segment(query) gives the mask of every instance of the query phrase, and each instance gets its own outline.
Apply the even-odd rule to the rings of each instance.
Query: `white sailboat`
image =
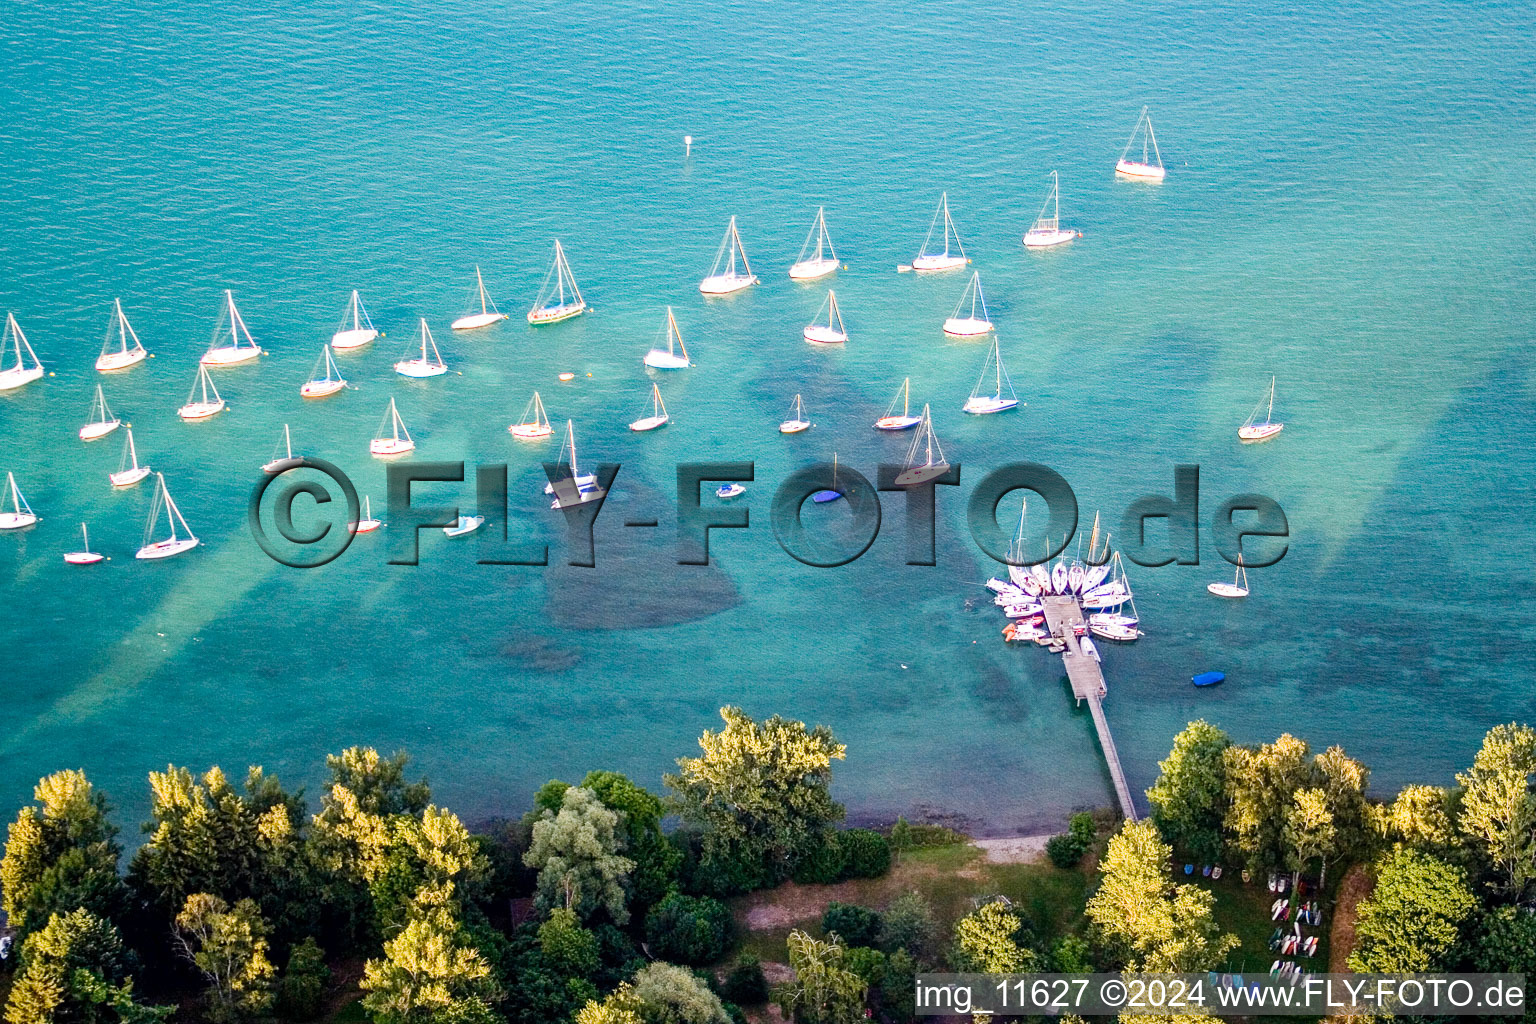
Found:
[[[501,313],[487,294],[480,269],[477,264],[476,271],[478,300],[481,312],[468,314],[454,321],[451,325],[452,330],[464,330],[480,328],[508,318]]]
[[[349,524],[349,530],[354,534],[359,534],[372,532],[378,529],[383,525],[380,520],[372,517],[370,496],[365,495],[361,518],[357,521]]]
[[[1002,363],[998,337],[994,335],[982,373],[971,395],[963,405],[963,411],[974,414],[989,414],[1014,409],[1020,404],[1010,378]],[[990,395],[986,393],[985,384],[989,377],[993,378],[994,386]]]
[[[1223,598],[1243,598],[1249,595],[1249,586],[1245,568],[1240,555],[1233,581],[1230,585],[1224,582],[1215,582],[1208,584],[1207,588],[1210,593]]]
[[[658,369],[677,369],[686,368],[692,365],[675,319],[671,306],[667,308],[667,317],[662,332],[665,337],[665,350],[658,343],[643,358],[644,365]]]
[[[595,473],[582,474],[578,467],[572,421],[568,420],[566,440],[562,449],[559,464],[559,480],[545,485],[544,492],[554,496],[551,509],[563,509],[602,498],[607,492],[598,485]]]
[[[309,380],[300,387],[301,397],[312,399],[326,397],[336,393],[347,387],[347,382],[341,375],[331,353],[332,346],[322,346],[322,354],[312,371]]]
[[[1238,436],[1243,443],[1255,443],[1270,440],[1283,430],[1283,423],[1274,422],[1272,418],[1276,382],[1273,376],[1271,385],[1266,397],[1260,401],[1243,425],[1238,429]],[[1256,422],[1260,409],[1266,409],[1264,421]]]
[[[963,338],[983,336],[994,329],[987,310],[978,272],[974,272],[953,313],[943,324],[943,332],[949,336]]]
[[[1116,165],[1116,172],[1127,177],[1152,181],[1162,181],[1166,173],[1161,160],[1147,106],[1144,106],[1126,147]],[[1140,144],[1140,159],[1134,159],[1134,152],[1139,140]]]
[[[25,528],[35,524],[39,518],[32,510],[20,492],[13,473],[7,471],[7,486],[12,507],[11,511],[0,511],[0,530],[15,530]]]
[[[448,368],[441,358],[425,318],[421,318],[420,324],[419,355],[414,358],[400,360],[393,365],[397,373],[414,378],[431,378],[446,373]]]
[[[918,432],[914,436],[906,457],[904,470],[896,476],[894,481],[897,486],[907,487],[922,484],[946,473],[950,467],[945,458],[932,424],[930,408],[925,404]]]
[[[515,437],[525,440],[539,440],[552,435],[552,427],[550,423],[539,392],[535,391],[519,421],[508,426],[508,430]]]
[[[105,556],[101,554],[90,550],[88,536],[87,525],[82,523],[83,550],[64,553],[63,558],[67,564],[80,565],[95,564],[104,560]]]
[[[834,272],[839,268],[840,262],[833,248],[825,221],[824,208],[819,207],[811,229],[794,264],[789,269],[790,279],[804,281],[817,279]]]
[[[478,515],[465,516],[461,514],[456,519],[454,523],[442,529],[447,537],[457,537],[469,534],[480,528],[485,523],[485,517]]]
[[[226,407],[226,403],[219,394],[209,375],[206,364],[200,363],[197,376],[185,404],[178,409],[178,416],[187,422],[208,419],[222,412]]]
[[[345,350],[358,348],[368,344],[377,339],[381,333],[374,327],[361,300],[358,290],[354,289],[343,317],[329,345],[336,350]]]
[[[283,438],[278,444],[271,458],[263,466],[263,471],[269,474],[276,474],[295,460],[292,450],[290,426],[285,423],[283,433]]]
[[[557,238],[554,243],[554,259],[534,305],[527,315],[528,322],[533,325],[544,325],[556,323],[579,315],[585,311],[587,306],[580,293],[560,242]]]
[[[157,488],[140,549],[136,553],[136,558],[146,560],[161,559],[180,554],[197,546],[200,542],[192,532],[170,495],[162,473],[157,473]],[[163,540],[153,541],[162,508],[167,512],[169,536]]]
[[[144,360],[148,354],[123,313],[119,299],[115,298],[113,316],[101,351],[95,364],[97,371],[110,372],[126,369]]]
[[[226,300],[219,324],[209,348],[200,359],[201,364],[207,366],[226,366],[240,364],[257,358],[263,353],[253,340],[233,300],[231,289],[226,291]],[[226,337],[224,330],[226,324],[229,329]]]
[[[778,428],[781,433],[789,434],[801,432],[809,429],[812,425],[805,415],[801,394],[796,393],[792,403],[789,418],[782,422]]]
[[[102,438],[114,431],[121,425],[121,421],[112,414],[106,403],[102,386],[98,383],[93,399],[87,423],[79,429],[78,435],[82,441],[90,441]]]
[[[916,426],[922,421],[922,417],[910,415],[910,378],[905,378],[885,413],[874,424],[875,429],[887,431],[903,431]],[[902,411],[898,414],[896,409],[899,402]]]
[[[8,353],[14,353],[14,365],[0,367],[0,392],[14,390],[42,377],[44,373],[43,367],[18,324],[13,314],[8,312],[4,335],[0,339],[0,365],[6,360]]]
[[[1059,179],[1058,172],[1052,170],[1053,183],[1049,194],[1036,220],[1024,236],[1023,243],[1027,248],[1046,248],[1062,244],[1081,237],[1080,232],[1060,227],[1059,208]]]
[[[391,397],[388,408],[375,437],[370,443],[370,454],[382,457],[403,455],[413,450],[415,445],[396,407],[395,399]]]
[[[805,341],[817,344],[844,344],[848,339],[834,292],[829,289],[827,296],[816,315],[816,321],[804,328],[803,335]],[[826,315],[826,324],[820,322],[824,311]]]
[[[951,216],[946,192],[941,194],[941,200],[921,249],[910,265],[912,270],[919,273],[947,271],[964,267],[969,261],[965,255],[958,231]],[[942,230],[943,251],[939,252],[929,252],[935,229]],[[951,242],[958,253],[951,252]]]
[[[123,488],[135,485],[144,479],[151,471],[150,466],[138,464],[135,444],[130,424],[126,431],[125,447],[118,472],[109,473],[109,481],[113,487]]]
[[[652,406],[650,414],[630,423],[629,427],[632,431],[641,432],[654,430],[669,423],[669,415],[659,393],[659,385],[653,383],[651,392]]]
[[[758,283],[758,278],[752,274],[737,227],[736,217],[732,216],[709,275],[700,282],[699,289],[704,295],[722,295],[736,292]]]

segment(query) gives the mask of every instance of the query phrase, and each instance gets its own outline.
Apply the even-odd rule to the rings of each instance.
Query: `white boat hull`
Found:
[[[738,292],[758,283],[758,278],[754,275],[715,275],[702,280],[699,285],[699,290],[706,295],[723,295]]]
[[[143,560],[153,560],[166,558],[181,554],[197,546],[200,542],[195,538],[183,538],[156,542],[141,547],[136,553],[136,558]]]
[[[486,313],[469,315],[454,321],[451,325],[452,330],[466,330],[484,327],[508,318],[504,314],[486,312]]]
[[[44,373],[43,368],[39,366],[28,368],[16,368],[0,371],[0,392],[14,390],[42,377]]]
[[[779,428],[780,433],[789,434],[802,432],[810,428],[812,425],[810,421],[800,420],[791,420],[782,422]]]
[[[875,429],[885,431],[904,431],[918,426],[923,420],[920,416],[901,415],[882,417],[873,424]]]
[[[1270,423],[1261,425],[1240,427],[1238,431],[1239,438],[1245,443],[1256,443],[1269,440],[1278,435],[1283,428],[1283,424]]]
[[[22,529],[33,525],[39,520],[35,514],[28,513],[6,512],[0,514],[0,530],[13,530]]]
[[[349,530],[354,534],[360,534],[374,532],[382,526],[381,520],[373,519],[365,519],[354,523],[349,524]]]
[[[124,352],[107,353],[100,356],[95,363],[95,369],[101,372],[113,372],[129,368],[143,361],[147,356],[147,352],[141,348]]]
[[[260,349],[255,347],[235,346],[223,346],[206,351],[199,361],[205,366],[227,366],[241,364],[258,358],[262,353]]]
[[[738,496],[746,491],[745,487],[739,484],[732,484],[717,489],[716,493],[716,497],[721,500],[727,500]]]
[[[658,369],[680,369],[690,367],[690,363],[685,357],[670,352],[659,350],[652,350],[646,354],[643,360],[644,365]]]
[[[943,333],[950,336],[963,338],[984,336],[994,329],[993,322],[978,318],[948,318],[943,325]]]
[[[845,343],[848,339],[846,334],[828,326],[821,326],[813,325],[805,328],[803,332],[804,341],[812,343],[832,345]]]
[[[530,311],[526,316],[530,325],[546,325],[556,323],[573,318],[583,313],[587,307],[585,302],[561,306],[547,307]]]
[[[992,397],[976,397],[967,400],[963,407],[964,412],[980,415],[998,413],[1016,408],[1020,403],[1015,399],[1004,399]]]
[[[347,386],[347,382],[343,380],[332,380],[330,381],[310,381],[301,386],[300,393],[303,398],[321,398],[330,396],[342,390]]]
[[[549,437],[553,432],[552,426],[547,424],[527,423],[511,424],[508,429],[513,436],[523,440],[537,440]]]
[[[931,273],[949,271],[962,268],[967,265],[968,261],[964,256],[942,254],[940,255],[920,256],[913,259],[910,265],[913,271],[919,273]]]
[[[374,329],[350,329],[334,333],[331,343],[332,348],[339,351],[359,348],[371,343],[379,337],[380,332]]]
[[[641,432],[654,430],[669,423],[669,416],[665,415],[657,416],[647,417],[631,422],[628,427],[633,431]]]
[[[789,277],[794,280],[803,281],[815,280],[828,275],[839,269],[840,264],[838,260],[832,259],[822,259],[805,261],[793,264],[789,270]]]
[[[1067,243],[1079,237],[1079,233],[1072,230],[1058,229],[1056,230],[1032,230],[1026,233],[1023,238],[1023,243],[1026,248],[1047,248]]]
[[[447,372],[446,365],[428,362],[417,359],[398,362],[394,368],[398,374],[413,378],[428,378],[438,376]]]
[[[86,551],[79,552],[68,552],[63,555],[63,559],[67,564],[78,565],[94,564],[103,561],[105,556],[99,553]]]
[[[949,464],[942,462],[910,468],[896,476],[894,482],[898,486],[906,487],[918,485],[927,482],[945,474],[950,469]]]
[[[481,527],[485,521],[483,516],[472,516],[468,517],[460,516],[454,524],[442,530],[447,537],[459,537],[473,532]]]
[[[1220,582],[1208,584],[1207,590],[1214,595],[1225,598],[1242,598],[1248,596],[1249,590],[1231,583]]]
[[[1166,173],[1164,167],[1121,159],[1116,166],[1116,173],[1130,177],[1139,179],[1160,181],[1164,179]]]
[[[90,441],[102,438],[119,428],[121,420],[115,420],[105,421],[88,424],[79,429],[78,434],[82,441]]]
[[[414,450],[415,444],[413,440],[389,438],[385,439],[376,439],[370,442],[369,450],[372,455],[385,457],[402,455]]]
[[[285,456],[285,457],[274,459],[263,465],[263,472],[270,474],[275,474],[283,470],[291,465],[300,465],[303,461],[301,457],[293,456]]]
[[[221,400],[217,402],[205,403],[190,403],[178,409],[178,416],[185,421],[196,421],[210,418],[222,412],[226,407],[226,403]]]
[[[150,474],[151,470],[149,466],[139,466],[139,467],[109,474],[109,480],[112,486],[120,488],[132,486],[140,482]]]

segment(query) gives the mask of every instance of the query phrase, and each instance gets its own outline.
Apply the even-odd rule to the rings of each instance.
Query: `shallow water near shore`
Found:
[[[356,742],[410,751],[440,800],[470,819],[521,810],[544,780],[615,767],[652,786],[727,704],[829,724],[850,749],[835,786],[857,820],[940,810],[986,835],[1031,831],[1112,799],[1088,715],[1074,708],[1057,657],[1001,643],[1002,617],[977,584],[997,571],[965,532],[965,499],[986,470],[1013,460],[1051,465],[1111,524],[1143,493],[1171,493],[1175,463],[1199,463],[1205,514],[1229,494],[1257,490],[1282,503],[1294,534],[1285,560],[1251,574],[1252,597],[1223,603],[1204,584],[1231,575],[1205,534],[1202,566],[1130,570],[1146,637],[1130,648],[1104,643],[1109,718],[1133,788],[1146,788],[1182,723],[1204,715],[1247,742],[1289,731],[1366,759],[1378,789],[1449,779],[1493,723],[1534,717],[1531,654],[1536,456],[1523,436],[1536,408],[1530,351],[1536,300],[1529,126],[1536,118],[1536,24],[1527,5],[1302,3],[1279,15],[1221,2],[1167,10],[1084,3],[1045,6],[669,4],[383,5],[324,2],[230,17],[163,2],[15,8],[4,33],[13,61],[0,91],[0,296],[54,376],[0,398],[5,459],[43,523],[0,542],[0,600],[5,610],[0,806],[15,806],[43,772],[82,765],[133,821],[145,812],[148,769],[261,763],[293,784],[317,782],[325,753]],[[382,511],[385,471],[365,450],[392,395],[427,459],[509,463],[511,517],[550,546],[551,568],[477,566],[475,543],[424,535],[419,567],[387,566],[388,537],[363,536],[332,566],[300,573],[269,561],[246,530],[246,499],[287,422],[297,450],[336,461]],[[936,567],[904,565],[904,511],[888,494],[879,540],[849,567],[813,570],[778,548],[767,516],[774,486],[796,467],[831,457],[870,476],[907,443],[869,429],[905,376],[964,478],[940,491]],[[104,386],[205,546],[159,565],[135,561],[151,491],[111,492],[122,439],[78,442],[114,295],[156,358]],[[1023,410],[989,418],[961,414],[986,348],[940,334],[966,278],[894,273],[915,254],[944,189],[986,295]],[[536,491],[556,445],[518,445],[505,430],[537,388],[557,424],[574,419],[584,459],[624,465],[596,531],[597,568],[566,567],[564,533]],[[749,530],[713,532],[711,567],[677,566],[672,524],[677,462],[753,459]],[[176,419],[229,287],[266,357],[215,376],[232,411],[197,426]],[[315,404],[296,394],[356,286],[386,338],[337,362],[357,389]],[[524,324],[558,234],[594,313],[538,331]],[[1150,104],[1169,178],[1160,187],[1116,180],[1111,170],[1142,104]],[[696,289],[733,214],[762,286],[708,301]],[[818,205],[847,268],[812,286],[786,278]],[[1019,244],[1059,170],[1063,220],[1085,237],[1046,254]],[[424,383],[392,373],[424,315],[453,373]],[[671,304],[697,366],[657,377],[641,366]],[[1245,448],[1234,434],[1274,374],[1283,435]],[[446,326],[467,309],[477,263],[508,322],[465,335]],[[832,284],[852,339],[825,351],[799,338]],[[655,376],[674,419],[664,431],[631,434]],[[110,562],[84,570],[62,564],[83,519]],[[790,438],[775,431],[797,391],[817,427]],[[475,500],[469,483],[425,488],[428,498]],[[1224,686],[1197,692],[1191,673],[1225,670]]]

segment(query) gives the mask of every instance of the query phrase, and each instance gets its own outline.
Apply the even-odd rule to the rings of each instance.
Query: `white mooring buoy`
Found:
[[[691,147],[693,140],[692,135],[685,135],[683,140],[685,144],[685,156],[691,156]]]

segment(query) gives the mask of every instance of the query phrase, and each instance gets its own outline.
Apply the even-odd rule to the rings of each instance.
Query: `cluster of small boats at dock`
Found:
[[[1096,516],[1086,560],[1060,558],[1049,568],[1042,562],[1024,566],[1024,558],[1027,500],[1021,509],[1019,532],[1010,547],[1007,579],[993,577],[984,584],[994,595],[993,601],[1010,621],[1002,630],[1006,642],[1032,642],[1058,653],[1066,647],[1063,638],[1051,633],[1046,626],[1045,599],[1053,597],[1071,597],[1086,614],[1086,630],[1101,638],[1121,642],[1133,642],[1142,635],[1133,596],[1119,552],[1110,553],[1107,535],[1099,544],[1099,522]],[[1091,656],[1098,657],[1097,648],[1085,636],[1080,645]]]

